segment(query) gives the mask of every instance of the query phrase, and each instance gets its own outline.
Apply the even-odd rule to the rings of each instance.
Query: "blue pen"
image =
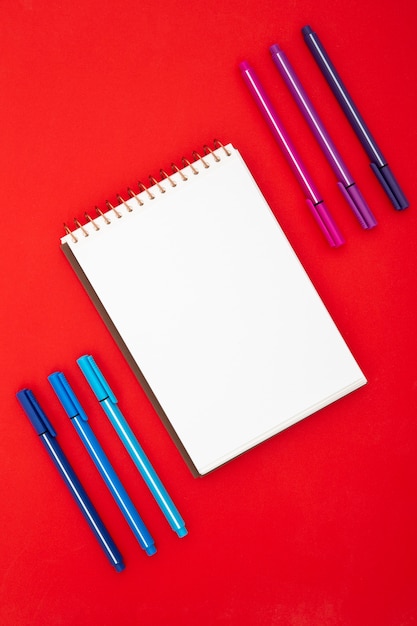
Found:
[[[64,480],[74,499],[100,544],[108,559],[118,572],[124,569],[123,559],[107,530],[74,471],[56,440],[56,433],[31,390],[24,389],[16,393],[17,398],[56,467]]]
[[[162,483],[119,408],[117,404],[117,400],[109,385],[91,355],[85,355],[76,360],[79,366],[93,391],[135,464],[170,525],[180,538],[188,534],[184,522]]]
[[[68,416],[71,420],[77,432],[106,484],[138,541],[148,555],[153,555],[156,551],[154,541],[130,499],[89,425],[87,416],[64,375],[60,372],[56,372],[47,377]]]

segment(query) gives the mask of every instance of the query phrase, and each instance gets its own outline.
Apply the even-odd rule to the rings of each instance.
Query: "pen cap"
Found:
[[[19,391],[16,395],[19,402],[26,413],[34,428],[37,434],[41,435],[47,432],[53,437],[56,437],[56,433],[41,407],[40,406],[33,393],[30,389],[24,389]]]
[[[91,355],[85,355],[76,360],[79,366],[94,393],[99,401],[102,401],[108,398],[114,403],[116,404],[117,400],[102,373]]]
[[[89,420],[76,396],[62,372],[56,372],[48,376],[48,379],[69,418],[73,418],[79,416],[84,422]]]

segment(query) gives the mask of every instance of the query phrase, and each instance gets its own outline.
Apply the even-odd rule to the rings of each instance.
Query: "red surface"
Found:
[[[417,295],[416,114],[416,13],[414,0],[361,2],[310,0],[199,2],[152,2],[5,0],[0,5],[1,233],[0,334],[1,343],[0,472],[0,622],[3,626],[88,625],[211,626],[219,624],[269,626],[352,625],[407,626],[417,621]],[[62,225],[153,174],[215,139],[233,142],[241,151],[270,204],[368,378],[368,385],[204,478],[194,480],[59,249]],[[118,374],[113,386],[121,406],[187,522],[189,535],[181,541],[169,528],[83,382],[74,359],[89,351]],[[159,553],[150,559],[141,551],[59,406],[45,377],[60,368],[74,381],[90,411],[92,424],[156,540]],[[59,441],[80,476],[125,557],[126,571],[115,574],[54,470],[14,397],[22,386],[31,386],[58,429]],[[245,57],[256,69],[346,237],[348,243],[337,251],[328,248],[307,210],[300,189],[242,82],[236,66]],[[268,47],[276,41],[286,51],[380,223],[372,232],[362,232],[337,190],[334,177],[269,58]],[[307,22],[318,31],[411,202],[408,211],[396,213],[369,169],[368,160],[313,61],[299,32]]]

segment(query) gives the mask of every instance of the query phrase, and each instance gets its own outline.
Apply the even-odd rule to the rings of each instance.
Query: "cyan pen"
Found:
[[[170,525],[180,538],[187,534],[185,523],[160,479],[119,408],[117,400],[107,381],[91,355],[85,355],[76,360],[79,366],[102,408],[109,419],[151,492]]]

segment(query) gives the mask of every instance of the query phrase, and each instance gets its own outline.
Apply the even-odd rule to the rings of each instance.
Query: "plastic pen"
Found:
[[[171,527],[179,537],[184,537],[187,533],[184,522],[162,483],[119,408],[117,399],[94,359],[91,355],[85,355],[76,360],[79,366],[102,408],[112,424],[162,511]]]
[[[113,540],[109,534],[73,469],[56,440],[56,432],[31,390],[24,389],[16,393],[17,398],[39,437],[52,461],[61,475],[70,492],[110,562],[119,573],[124,569],[123,559]]]
[[[335,222],[317,190],[310,175],[307,171],[285,129],[256,74],[247,61],[242,61],[239,66],[243,79],[276,140],[305,193],[307,204],[329,244],[335,248],[345,242]]]
[[[62,372],[52,373],[48,378],[60,402],[75,428],[103,479],[113,496],[131,529],[141,546],[149,556],[156,552],[154,541],[130,499],[89,425],[87,416]]]
[[[348,119],[354,131],[371,161],[370,165],[378,180],[389,198],[395,209],[399,210],[406,209],[409,205],[408,201],[390,169],[386,160],[341,79],[316,33],[308,25],[302,28],[302,34],[307,45],[331,89]]]
[[[375,226],[377,222],[356,184],[313,105],[285,54],[276,43],[270,49],[273,61],[293,96],[301,112],[319,143],[329,163],[336,175],[339,189],[361,225],[365,229],[369,229]]]

